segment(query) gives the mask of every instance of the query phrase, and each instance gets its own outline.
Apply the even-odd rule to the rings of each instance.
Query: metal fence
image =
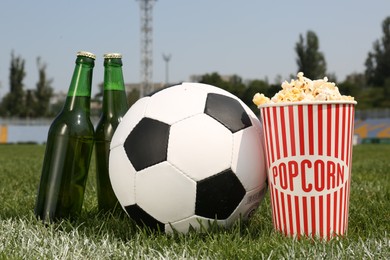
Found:
[[[355,113],[355,119],[357,120],[376,119],[386,118],[390,118],[390,108],[384,108],[386,109],[381,108],[383,109],[378,109],[360,110],[356,110]]]
[[[46,142],[48,131],[51,124],[54,118],[23,119],[17,118],[0,118],[0,144],[15,143],[36,143],[41,144]],[[98,122],[98,117],[94,118],[91,118],[93,124],[96,126]]]
[[[50,125],[52,122],[54,118],[36,118],[32,119],[26,118],[27,119],[13,118],[0,118],[0,125],[23,125],[27,126],[32,125]],[[377,119],[384,118],[390,118],[390,108],[384,108],[380,109],[358,110],[355,111],[355,120]],[[92,117],[91,119],[94,125],[96,125],[99,119],[98,117]]]
[[[0,125],[9,125],[28,126],[45,126],[45,125],[49,126],[53,122],[54,118],[23,118],[25,119],[19,118],[0,118]],[[91,120],[94,125],[96,125],[99,119],[99,117],[91,117]]]
[[[9,143],[28,142],[43,143],[46,141],[48,129],[54,118],[23,119],[17,118],[0,118],[0,143]],[[390,139],[387,137],[390,130],[388,124],[382,124],[378,127],[371,122],[378,120],[385,119],[385,121],[390,121],[390,108],[385,109],[355,110],[355,134],[359,134],[360,128],[362,128],[365,134],[360,134],[360,140],[385,140],[390,142]],[[92,123],[96,126],[99,119],[98,117],[91,118]],[[377,131],[383,131],[378,135],[383,138],[377,138]],[[370,134],[365,133],[370,130]],[[376,130],[372,134],[371,130]],[[386,132],[386,135],[382,134]]]

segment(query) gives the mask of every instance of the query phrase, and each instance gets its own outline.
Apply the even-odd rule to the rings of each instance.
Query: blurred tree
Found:
[[[256,113],[258,113],[258,109],[252,100],[253,100],[253,96],[257,93],[262,93],[266,95],[268,93],[269,85],[266,81],[260,80],[253,80],[248,83],[248,84],[242,97],[241,96],[242,101],[246,104]]]
[[[250,98],[245,98],[245,95],[248,95],[247,90],[248,92],[247,87],[243,81],[241,77],[235,74],[230,76],[225,76],[223,77],[221,76],[216,72],[210,74],[206,74],[201,77],[200,83],[208,84],[214,86],[221,88],[231,93],[241,99],[248,99]],[[251,97],[250,101],[250,103],[252,99]],[[249,105],[246,101],[245,103]]]
[[[37,114],[36,108],[38,103],[36,99],[34,91],[30,89],[28,89],[27,91],[26,89],[25,107],[22,117],[33,118],[34,118],[41,115]]]
[[[336,73],[333,73],[327,72],[325,76],[327,77],[329,82],[333,82],[338,83],[338,82],[337,78]]]
[[[212,85],[226,90],[228,88],[226,83],[222,78],[217,72],[212,72],[214,73],[202,75],[201,80],[198,82],[202,83]]]
[[[226,90],[235,95],[241,98],[242,98],[245,92],[246,87],[241,77],[237,75],[233,75],[229,77],[227,82],[225,83],[226,89]]]
[[[347,75],[345,80],[344,83],[346,83],[346,82],[351,84],[355,84],[357,86],[362,89],[366,87],[366,78],[364,74],[365,73],[352,73],[348,75]]]
[[[382,29],[383,35],[381,39],[374,42],[373,47],[373,51],[369,52],[365,63],[366,68],[365,73],[367,80],[368,85],[379,87],[384,86],[386,79],[390,78],[390,15],[382,23]]]
[[[129,107],[133,105],[140,97],[140,90],[137,88],[133,88],[135,89],[132,89],[128,95],[127,95]]]
[[[23,81],[26,75],[25,70],[25,60],[19,56],[15,57],[13,50],[11,53],[11,58],[9,78],[10,84],[10,91],[4,97],[1,103],[0,113],[2,116],[11,117],[13,116],[18,117],[23,117],[25,108],[25,97],[24,86]]]
[[[363,104],[361,101],[361,96],[367,95],[367,93],[363,93],[365,89],[366,85],[366,80],[364,74],[365,73],[352,73],[348,75],[347,75],[344,81],[340,83],[337,84],[340,92],[344,95],[349,95],[355,97],[355,100],[359,100],[359,101],[356,107],[360,109],[364,105],[366,108],[368,104]]]
[[[99,118],[101,116],[103,100],[104,84],[104,82],[102,82],[97,85],[98,89],[98,91],[91,100],[91,117],[97,117]],[[95,104],[93,108],[92,103],[94,103]]]
[[[298,57],[296,59],[298,67],[298,72],[303,72],[305,76],[311,79],[316,79],[323,78],[326,74],[326,62],[323,53],[319,51],[319,41],[317,35],[312,31],[307,31],[306,36],[306,42],[304,38],[300,33],[299,40],[294,47]]]
[[[230,76],[225,76],[223,77],[216,72],[212,72],[214,73],[202,75],[200,81],[198,82],[202,83],[212,85],[223,89],[237,96],[242,97],[244,94],[246,87],[241,77],[235,74]]]
[[[270,97],[268,98],[272,98],[275,94],[281,90],[281,84],[271,84],[267,90],[267,93],[266,91],[265,96]]]
[[[358,97],[361,93],[361,89],[358,84],[355,83],[350,81],[345,81],[339,84],[338,85],[339,91],[344,95],[349,95],[355,97],[356,100]]]
[[[36,89],[34,93],[35,97],[34,111],[36,116],[48,116],[49,112],[49,105],[53,92],[52,84],[53,80],[52,79],[48,79],[46,73],[46,64],[41,62],[41,60],[39,56],[36,60],[39,74],[39,78],[37,83],[36,85]]]
[[[380,101],[381,107],[385,107],[390,108],[390,97],[389,99],[390,93],[390,78],[388,77],[387,77],[384,83],[383,90],[383,94]]]
[[[104,87],[104,83],[102,82],[98,84],[98,92],[95,94],[94,99],[98,100],[98,101],[102,102],[103,98]]]

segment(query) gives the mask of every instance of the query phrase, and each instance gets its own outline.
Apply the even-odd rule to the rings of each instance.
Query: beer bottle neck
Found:
[[[124,82],[122,68],[122,60],[119,58],[110,58],[104,60],[104,82],[103,105],[103,114],[107,116],[113,116],[124,111],[128,108]]]
[[[68,93],[67,98],[65,102],[64,109],[67,110],[84,109],[88,114],[90,110],[90,101],[91,93],[92,79],[94,63],[94,59],[87,57],[81,56],[77,56],[76,63]]]
[[[125,91],[124,81],[123,77],[122,66],[122,60],[118,58],[112,58],[110,59],[105,59],[104,62],[104,90],[114,90]]]

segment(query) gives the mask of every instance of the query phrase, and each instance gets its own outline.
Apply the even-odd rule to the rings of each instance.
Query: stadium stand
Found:
[[[358,143],[390,143],[390,118],[379,118],[375,119],[355,120],[355,127],[354,132],[355,136],[358,136]]]

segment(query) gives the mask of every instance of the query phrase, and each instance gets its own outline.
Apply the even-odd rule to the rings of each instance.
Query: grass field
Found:
[[[306,239],[297,240],[283,236],[273,230],[271,219],[271,214],[268,193],[265,200],[249,223],[238,223],[230,229],[213,227],[209,232],[170,235],[150,233],[137,227],[123,214],[98,214],[95,192],[94,160],[92,163],[87,187],[82,215],[75,222],[65,221],[55,224],[45,225],[35,219],[33,211],[44,151],[44,147],[36,145],[0,145],[0,259],[145,259],[290,259],[294,258],[309,259],[390,259],[390,145],[359,145],[354,148],[349,223],[349,229],[347,237],[325,241]]]

